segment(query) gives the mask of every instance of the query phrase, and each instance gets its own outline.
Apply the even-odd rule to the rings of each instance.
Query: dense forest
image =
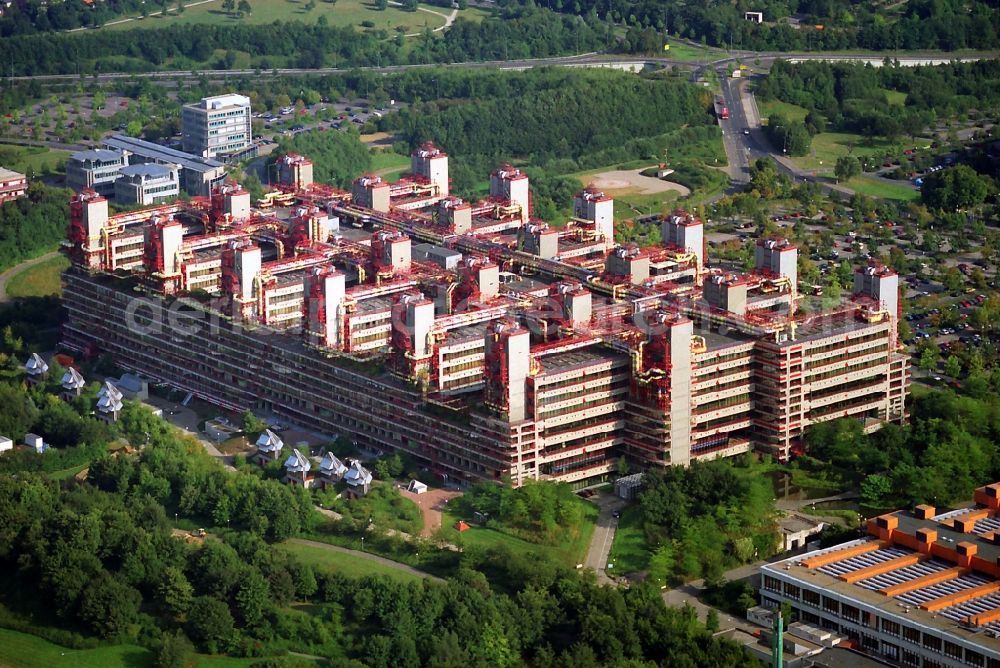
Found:
[[[29,185],[27,197],[0,205],[0,272],[20,262],[50,250],[65,238],[71,191],[46,186],[36,181]]]
[[[870,137],[879,136],[893,140],[905,135],[912,137],[934,124],[938,118],[948,118],[973,110],[981,112],[997,109],[1000,104],[1000,61],[993,60],[920,67],[874,67],[856,64],[812,61],[793,64],[779,60],[774,63],[768,76],[757,83],[756,94],[763,100],[775,99],[803,107],[811,113],[804,123],[814,131],[826,129],[856,132]],[[887,104],[887,90],[906,94],[903,104]]]
[[[352,579],[331,569],[305,564],[274,544],[318,522],[309,494],[248,472],[228,472],[192,438],[181,435],[143,408],[129,402],[119,423],[109,427],[79,413],[91,404],[89,395],[79,406],[63,404],[59,412],[64,422],[91,424],[77,435],[79,445],[61,446],[55,451],[89,451],[94,458],[84,480],[58,482],[27,463],[53,453],[0,456],[0,617],[4,623],[65,645],[83,648],[101,642],[135,642],[155,652],[157,666],[186,666],[194,650],[254,657],[283,656],[288,650],[326,657],[328,666],[529,666],[579,668],[609,665],[652,665],[683,658],[688,666],[752,666],[756,663],[735,644],[709,635],[690,609],[667,609],[658,590],[641,586],[628,590],[597,586],[593,577],[502,550],[450,553],[452,577],[444,582],[404,583],[386,576]],[[0,416],[23,416],[23,422],[2,427],[20,434],[27,424],[50,438],[54,429],[32,405],[62,403],[46,396],[51,386],[26,391],[23,386],[0,382]],[[182,541],[172,534],[171,516],[231,527],[202,541]],[[122,448],[125,442],[146,444],[138,453]],[[283,659],[263,665],[288,665]]]
[[[314,180],[344,188],[349,188],[353,179],[369,170],[371,166],[371,155],[366,145],[361,142],[357,131],[352,127],[346,131],[320,130],[298,134],[289,138],[280,138],[278,147],[269,163],[273,164],[279,155],[290,153],[297,153],[309,157],[314,166]]]
[[[639,501],[647,543],[655,550],[650,562],[650,571],[664,580],[686,580],[695,578],[718,579],[726,569],[775,554],[778,544],[774,521],[773,491],[770,479],[735,467],[730,462],[718,461],[703,463],[695,461],[689,468],[674,467],[646,473]]]
[[[670,140],[669,133],[685,126],[706,126],[712,121],[706,110],[711,102],[710,94],[686,83],[642,78],[614,71],[547,68],[523,73],[496,73],[476,78],[458,77],[447,80],[438,97],[432,93],[438,83],[412,75],[404,82],[389,83],[413,98],[415,103],[398,113],[386,116],[379,123],[379,128],[400,135],[410,148],[430,138],[452,155],[451,171],[457,192],[466,192],[502,161],[511,160],[539,168],[529,172],[542,190],[536,194],[536,204],[551,195],[559,199],[575,186],[547,180],[546,174],[563,174],[638,158],[655,159]],[[432,102],[419,102],[420,91],[431,93]],[[565,206],[566,201],[554,200],[556,207]],[[451,93],[460,99],[446,98]]]
[[[758,51],[838,50],[859,48],[877,51],[929,49],[953,50],[965,48],[990,49],[1000,45],[1000,12],[996,12],[996,4],[987,0],[919,0],[905,3],[895,11],[881,4],[866,5],[848,0],[769,0],[751,5],[718,0],[694,3],[672,3],[661,0],[575,0],[571,3],[564,0],[506,0],[508,4],[533,4],[572,14],[599,15],[603,19],[628,25],[637,33],[647,30],[660,31],[716,46]],[[765,22],[761,25],[744,19],[744,11],[761,11]],[[640,45],[650,42],[633,36],[625,44]],[[795,17],[797,25],[792,26],[791,17]]]
[[[216,49],[248,52],[254,67],[269,69],[273,67],[340,67],[464,61],[499,58],[539,57],[597,50],[608,45],[605,26],[538,8],[512,8],[476,23],[461,18],[440,38],[430,33],[420,36],[413,48],[405,47],[402,39],[390,39],[385,31],[357,32],[354,28],[280,21],[267,25],[173,25],[165,28],[122,31],[95,30],[76,33],[41,33],[11,36],[0,40],[0,61],[20,75],[96,73],[103,71],[146,71],[165,68],[186,69],[217,65],[212,57]]]
[[[35,2],[17,3],[0,17],[0,37],[54,31],[62,31],[101,24],[107,20],[126,13],[139,14],[143,7],[143,0],[108,0],[96,6],[81,2],[55,2],[51,3]],[[166,5],[166,0],[156,0],[162,10]]]
[[[826,463],[861,478],[862,500],[876,507],[906,506],[914,502],[925,502],[942,506],[968,501],[977,486],[1000,479],[1000,452],[997,445],[1000,439],[1000,371],[980,371],[972,374],[964,383],[964,397],[947,391],[919,394],[913,401],[911,423],[904,427],[889,425],[871,435],[864,435],[859,424],[845,419],[813,426],[807,434],[808,456],[800,458],[800,467],[821,471]]]

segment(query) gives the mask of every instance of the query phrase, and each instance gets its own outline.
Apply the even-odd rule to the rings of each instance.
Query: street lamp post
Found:
[[[361,550],[363,553],[364,549],[364,536],[362,536],[361,539]]]

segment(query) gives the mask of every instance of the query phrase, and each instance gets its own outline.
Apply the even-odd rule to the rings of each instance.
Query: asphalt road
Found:
[[[285,76],[342,74],[354,71],[368,71],[384,74],[422,68],[441,68],[522,70],[534,67],[559,65],[568,66],[622,66],[635,65],[686,68],[701,72],[708,67],[717,67],[740,60],[753,60],[756,67],[769,65],[774,59],[860,61],[880,61],[886,57],[895,57],[902,64],[915,64],[932,59],[948,61],[948,54],[932,53],[897,56],[884,52],[850,54],[822,53],[794,53],[730,51],[726,57],[707,61],[674,60],[670,58],[617,56],[594,52],[570,56],[525,59],[434,64],[407,64],[379,67],[375,66],[343,68],[283,68],[268,70],[245,69],[223,70],[180,70],[149,72],[119,72],[98,74],[95,79],[101,83],[118,80],[151,79],[170,84],[179,79],[219,78]],[[37,80],[42,82],[79,81],[79,74],[35,75],[13,76],[12,80]],[[971,53],[955,59],[966,62],[1000,57],[1000,51]],[[86,77],[93,82],[96,77]]]
[[[592,499],[599,509],[599,513],[583,567],[594,570],[597,574],[598,582],[604,584],[612,583],[606,572],[606,566],[618,524],[618,518],[614,516],[616,511],[620,511],[626,504],[623,500],[611,494],[602,493]]]

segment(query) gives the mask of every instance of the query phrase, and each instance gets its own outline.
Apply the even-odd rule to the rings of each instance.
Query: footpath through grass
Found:
[[[371,170],[373,174],[383,177],[384,180],[392,182],[397,181],[402,173],[408,171],[411,165],[409,157],[401,155],[393,151],[385,150],[371,150]]]
[[[370,575],[382,575],[406,582],[419,582],[423,578],[408,572],[375,561],[336,551],[313,546],[294,543],[284,543],[277,546],[281,549],[294,555],[304,563],[320,569],[331,570],[349,577],[358,578]]]
[[[335,3],[321,1],[309,12],[306,0],[250,0],[252,14],[240,18],[223,10],[221,0],[212,0],[203,4],[195,4],[198,0],[193,0],[181,15],[176,14],[176,4],[171,2],[167,16],[162,16],[158,12],[143,19],[108,25],[104,29],[125,30],[141,28],[156,28],[185,24],[234,25],[258,25],[269,24],[279,21],[315,24],[322,15],[331,26],[351,26],[360,27],[361,21],[371,21],[375,28],[391,30],[403,27],[407,33],[422,32],[426,26],[432,30],[445,25],[445,17],[451,11],[444,8],[420,5],[439,14],[424,11],[408,12],[391,5],[384,10],[377,10],[375,3],[362,0],[339,0]],[[461,10],[457,16],[464,16]]]
[[[7,285],[7,294],[11,297],[36,297],[52,295],[61,295],[61,273],[70,267],[70,262],[65,256],[59,255],[18,273],[10,278]]]

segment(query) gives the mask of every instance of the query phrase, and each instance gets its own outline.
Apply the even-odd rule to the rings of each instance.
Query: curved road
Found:
[[[41,256],[23,262],[7,270],[0,275],[0,303],[7,301],[8,297],[6,291],[9,280],[18,274],[32,267],[47,261],[59,255],[59,251],[52,251]]]

